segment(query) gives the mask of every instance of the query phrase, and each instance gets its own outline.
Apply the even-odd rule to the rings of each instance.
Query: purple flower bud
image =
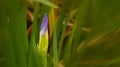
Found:
[[[40,29],[40,35],[43,36],[46,32],[48,28],[48,19],[47,14],[46,12],[42,21],[42,23]]]

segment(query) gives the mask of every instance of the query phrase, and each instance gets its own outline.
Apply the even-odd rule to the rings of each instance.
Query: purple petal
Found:
[[[42,37],[44,34],[45,34],[48,28],[48,19],[47,14],[46,12],[42,21],[41,27],[40,28],[40,32],[42,33],[40,33]]]

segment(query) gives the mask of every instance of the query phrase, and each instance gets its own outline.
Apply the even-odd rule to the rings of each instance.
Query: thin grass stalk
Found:
[[[52,67],[58,67],[58,59],[57,46],[57,34],[56,36],[57,33],[55,28],[53,35],[53,46],[52,44],[53,48],[53,53],[54,61],[53,59],[54,62],[54,66]]]
[[[60,39],[58,46],[59,45],[58,49],[59,61],[61,57],[61,54],[62,50],[61,52],[62,49],[64,37],[65,32],[66,28],[66,24],[63,24],[63,22],[65,14],[65,9],[66,11],[65,7],[64,5],[61,13],[58,19],[57,24],[57,35]],[[61,29],[61,27],[62,27],[62,28]],[[60,33],[61,33],[61,34],[60,35]]]

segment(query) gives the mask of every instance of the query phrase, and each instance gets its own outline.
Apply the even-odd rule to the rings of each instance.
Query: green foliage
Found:
[[[30,1],[34,1],[34,21],[33,21],[31,34],[30,43],[28,40],[27,30],[26,19],[26,12],[28,5],[28,1],[24,0],[9,0],[3,1],[5,0],[0,0],[0,67],[52,67],[63,67],[61,66],[68,67],[120,67],[120,52],[119,54],[120,48],[120,33],[120,10],[119,8],[120,4],[120,0],[68,0],[61,0],[62,4],[59,8],[51,2],[55,2],[53,0],[49,1],[50,0],[28,0]],[[40,53],[39,53],[37,48],[36,45],[38,44],[39,40],[39,36],[41,21],[43,18],[44,13],[48,13],[49,15],[50,9],[51,8],[55,8],[61,9],[61,11],[56,22],[55,29],[54,29],[52,38],[49,41],[49,50],[46,56],[44,56]],[[40,9],[42,10],[40,17],[38,20],[39,8],[40,5],[42,5]],[[71,24],[71,26],[67,25]],[[56,14],[56,9],[55,12]]]
[[[34,1],[39,2],[46,5],[51,7],[58,8],[58,7],[47,0],[31,0],[29,1]]]

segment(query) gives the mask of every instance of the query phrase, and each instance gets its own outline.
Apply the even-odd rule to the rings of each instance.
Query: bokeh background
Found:
[[[0,67],[120,67],[120,14],[120,0],[0,0]],[[43,55],[39,53],[39,49],[37,47],[38,44],[40,39],[40,27],[45,13],[47,13],[48,19],[48,38],[46,39],[49,39],[48,44],[47,54],[47,55],[43,57]],[[47,47],[47,46],[43,46],[43,47]],[[46,42],[48,41],[43,41]]]

